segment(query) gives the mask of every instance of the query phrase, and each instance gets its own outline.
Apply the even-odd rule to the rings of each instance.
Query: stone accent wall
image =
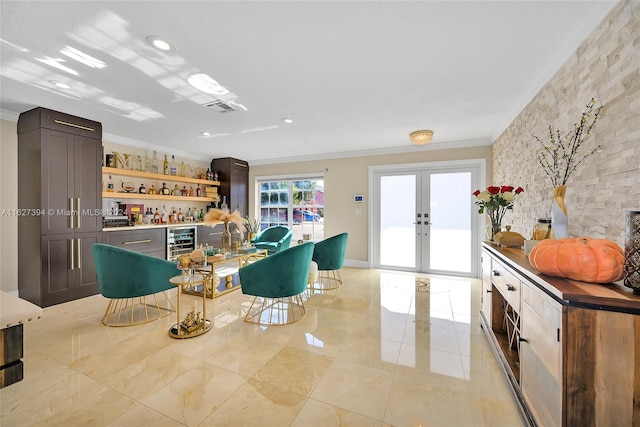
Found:
[[[569,131],[578,120],[585,105],[595,96],[604,106],[591,138],[583,145],[584,153],[601,144],[602,150],[588,158],[568,179],[566,200],[570,236],[586,236],[612,239],[624,248],[625,218],[627,210],[640,210],[640,1],[622,0],[612,11],[493,144],[493,185],[505,185],[522,186],[526,191],[516,200],[513,211],[507,214],[506,223],[512,224],[514,230],[529,238],[537,218],[550,215],[553,197],[551,181],[536,160],[539,145],[532,135],[536,135],[545,141],[548,127]]]

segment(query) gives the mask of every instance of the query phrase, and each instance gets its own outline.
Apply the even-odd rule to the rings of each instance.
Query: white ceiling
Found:
[[[200,160],[229,156],[244,159],[253,164],[295,160],[491,144],[614,6],[613,1],[136,1],[1,1],[1,55],[0,108],[4,119],[17,120],[18,113],[40,106],[103,122],[104,140],[148,148]],[[248,110],[221,114],[201,105],[215,99],[186,84],[188,74],[205,72],[231,91]],[[67,45],[105,63],[102,69],[91,68],[60,53]],[[433,142],[425,148],[412,147],[407,133],[422,128],[435,130]],[[164,36],[176,46],[173,52],[165,53],[152,49],[144,40],[150,35]],[[64,59],[64,71],[41,62],[47,58]],[[49,80],[67,82],[72,89],[56,89]],[[283,124],[282,117],[294,118],[294,124]],[[200,131],[211,131],[212,137],[202,137]]]

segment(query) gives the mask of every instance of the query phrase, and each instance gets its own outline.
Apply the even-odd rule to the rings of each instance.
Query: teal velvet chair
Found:
[[[292,236],[292,231],[289,227],[283,226],[273,226],[265,229],[258,233],[255,238],[251,241],[257,249],[266,249],[269,255],[273,254],[285,249],[289,248]]]
[[[281,251],[239,269],[239,274],[242,292],[255,297],[245,317],[246,322],[268,325],[282,325],[296,322],[306,315],[302,294],[306,291],[314,245],[311,241]]]
[[[101,323],[107,326],[131,326],[146,323],[171,314],[176,310],[166,291],[176,288],[168,282],[171,277],[182,274],[175,263],[143,254],[104,244],[93,244],[92,253],[95,264],[100,292],[109,302]],[[166,300],[163,305],[158,303],[158,296],[161,292]],[[153,303],[147,301],[147,297],[153,300]]]
[[[328,238],[316,243],[312,259],[318,266],[318,282],[310,285],[312,289],[330,290],[339,288],[343,283],[340,271],[343,267],[348,237],[348,233],[343,233]]]

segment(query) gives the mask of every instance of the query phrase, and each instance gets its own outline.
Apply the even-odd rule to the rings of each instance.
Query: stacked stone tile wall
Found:
[[[596,97],[604,106],[591,137],[583,146],[583,153],[601,145],[602,149],[588,158],[569,178],[565,200],[568,212],[570,236],[586,236],[612,239],[624,248],[625,218],[627,210],[640,210],[640,1],[622,0],[613,10],[493,144],[493,185],[508,185],[521,186],[526,190],[516,201],[512,212],[508,213],[505,222],[512,224],[513,229],[529,238],[537,218],[550,215],[553,197],[551,181],[536,160],[540,145],[531,135],[536,135],[543,139],[548,135],[547,127],[569,131],[579,119],[582,111],[591,98]]]

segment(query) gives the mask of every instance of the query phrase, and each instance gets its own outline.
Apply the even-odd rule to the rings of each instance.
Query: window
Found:
[[[260,228],[264,229],[271,226],[282,225],[291,227],[293,231],[292,241],[305,240],[322,240],[324,236],[324,182],[322,178],[310,177],[309,178],[257,180],[260,193]]]

